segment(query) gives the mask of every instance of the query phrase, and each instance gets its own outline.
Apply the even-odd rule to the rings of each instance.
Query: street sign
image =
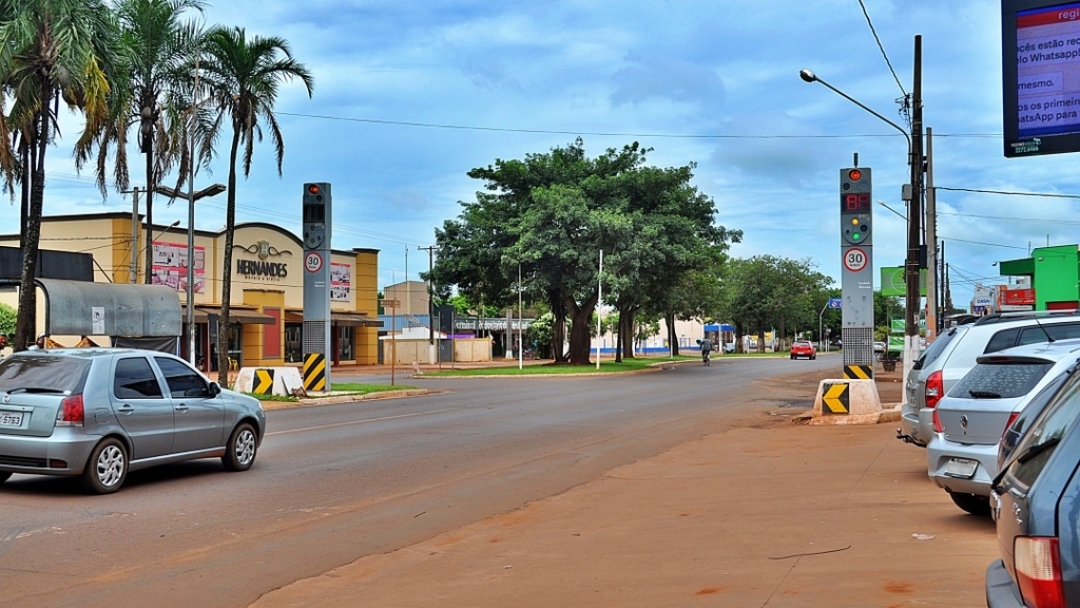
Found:
[[[844,253],[844,265],[846,269],[852,272],[858,272],[863,270],[868,265],[869,257],[863,249],[855,247],[847,249]]]
[[[842,309],[842,298],[830,298],[827,307],[831,309]]]
[[[308,272],[313,273],[319,272],[323,266],[323,259],[320,253],[316,251],[310,251],[306,254],[305,261],[305,267]]]

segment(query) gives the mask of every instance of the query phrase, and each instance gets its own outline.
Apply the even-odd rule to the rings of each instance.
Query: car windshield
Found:
[[[90,364],[88,360],[70,357],[31,355],[19,354],[0,361],[0,391],[9,392],[53,392],[70,393],[78,388]]]
[[[997,399],[1022,397],[1032,390],[1054,364],[1050,362],[1007,362],[979,363],[959,381],[949,390],[949,397],[984,399]]]

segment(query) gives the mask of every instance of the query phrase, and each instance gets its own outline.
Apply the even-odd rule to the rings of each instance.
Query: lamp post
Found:
[[[188,362],[195,365],[194,297],[194,220],[195,202],[201,198],[218,195],[227,190],[226,185],[216,183],[196,192],[189,185],[188,200],[187,259],[186,304],[186,319],[187,325],[186,334],[188,350]],[[174,189],[163,186],[157,186],[154,191],[173,198],[179,198],[179,193]]]
[[[918,324],[918,314],[921,300],[920,291],[921,216],[922,212],[921,201],[923,164],[922,143],[921,56],[921,36],[915,36],[915,59],[914,82],[912,97],[912,124],[909,132],[857,100],[818,77],[809,69],[800,70],[800,78],[809,83],[817,82],[843,97],[902,133],[908,145],[908,160],[910,168],[910,203],[908,217],[907,253],[905,264],[906,294],[904,376],[905,378],[919,353]]]

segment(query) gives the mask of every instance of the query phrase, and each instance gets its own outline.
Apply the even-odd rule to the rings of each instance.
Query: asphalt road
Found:
[[[200,461],[133,473],[120,493],[101,497],[84,496],[72,480],[17,475],[0,487],[0,568],[4,583],[1,606],[130,606],[151,603],[157,607],[244,606],[271,590],[373,554],[388,552],[585,483],[614,467],[663,452],[673,446],[723,428],[725,416],[754,405],[753,379],[838,364],[832,357],[812,361],[765,360],[715,361],[710,368],[684,363],[653,374],[569,378],[411,379],[407,382],[440,392],[424,397],[270,411],[267,435],[254,468],[247,473],[227,474],[218,461]]]

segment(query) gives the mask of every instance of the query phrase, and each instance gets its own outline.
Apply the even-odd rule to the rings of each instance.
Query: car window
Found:
[[[962,398],[997,399],[1022,397],[1031,391],[1054,364],[1050,362],[1037,363],[1027,362],[1011,362],[1007,363],[979,363],[950,389],[949,395]]]
[[[9,357],[0,361],[0,390],[7,391],[18,389],[31,389],[69,393],[75,392],[82,383],[91,362],[87,360],[68,357],[22,355]]]
[[[1080,338],[1080,324],[1068,323],[1056,323],[1023,328],[1020,339],[1020,344],[1025,344],[1043,342],[1048,341],[1047,335],[1054,340],[1063,340],[1067,339]]]
[[[114,395],[120,399],[140,399],[163,398],[161,388],[148,360],[144,357],[130,357],[117,360],[114,382]]]
[[[1010,432],[1002,436],[1002,452],[1011,454],[1016,445],[1034,419],[1039,415],[1070,376],[1071,372],[1066,372],[1060,374],[1050,382],[1035,396],[1028,401],[1010,427]]]
[[[1075,374],[1071,380],[1036,419],[1014,452],[1018,457],[1011,467],[1009,472],[1023,485],[1029,487],[1044,467],[1056,448],[1055,443],[1063,437],[1067,428],[1080,414],[1080,384]],[[1024,453],[1036,454],[1030,458],[1023,458]]]
[[[206,381],[197,372],[186,365],[174,359],[163,357],[155,357],[155,361],[164,375],[172,397],[183,397],[208,396]]]
[[[924,365],[932,363],[943,353],[949,343],[965,330],[954,328],[937,337],[926,349],[913,365],[913,369],[922,369]]]
[[[1018,336],[1021,328],[1013,328],[996,332],[987,343],[983,351],[985,353],[999,351],[1016,345]],[[1034,340],[1034,342],[1044,342],[1047,341],[1044,335],[1042,340]]]

